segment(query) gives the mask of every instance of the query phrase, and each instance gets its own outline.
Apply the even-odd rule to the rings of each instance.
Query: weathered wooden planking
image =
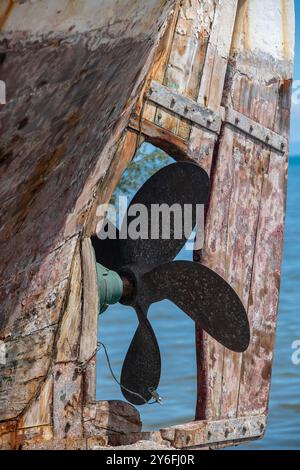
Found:
[[[250,417],[210,421],[198,421],[175,426],[161,430],[161,434],[164,440],[169,441],[172,446],[176,448],[186,448],[200,446],[213,446],[213,444],[222,442],[256,438],[260,437],[264,433],[266,424],[266,415],[261,415],[256,417]]]
[[[206,106],[216,112],[219,112],[222,98],[232,35],[235,19],[237,4],[237,0],[229,1],[222,0],[217,4],[209,38],[206,57],[203,69],[199,92],[197,100],[202,106]],[[189,142],[189,155],[195,159],[210,175],[213,151],[216,141],[216,137],[194,126],[191,131]]]
[[[52,426],[52,415],[53,385],[53,377],[51,373],[45,381],[41,386],[40,391],[38,396],[33,399],[24,413],[23,412],[17,424],[18,429],[22,429],[43,426]]]
[[[222,107],[219,114],[206,107],[202,106],[196,102],[177,93],[156,81],[152,80],[147,94],[149,101],[153,102],[167,110],[175,116],[180,116],[194,125],[196,124],[208,130],[218,134],[220,133],[222,121],[227,124],[231,124],[235,128],[243,132],[243,133],[273,149],[283,153],[287,150],[288,142],[286,138],[239,112],[227,107]]]
[[[153,122],[143,118],[138,121],[135,119],[131,119],[129,124],[129,128],[135,131],[149,142],[165,151],[167,154],[171,155],[174,159],[179,161],[188,159],[187,150],[187,141],[179,137],[167,130],[157,125]]]
[[[77,241],[77,237],[74,237],[61,244],[48,254],[45,258],[27,266],[26,270],[16,274],[13,278],[2,284],[0,288],[1,309],[0,324],[0,339],[4,340],[11,337],[13,331],[13,337],[25,336],[52,325],[58,322],[66,293],[73,256]]]
[[[205,62],[203,68],[199,92],[197,100],[201,105],[209,108],[218,113],[220,110],[229,55],[238,1],[234,0],[227,1],[221,0],[217,4],[209,38],[207,52]],[[194,126],[191,131],[189,142],[189,155],[205,169],[210,175],[214,147],[217,140],[214,135]]]
[[[30,447],[34,448],[35,444],[42,442],[51,442],[53,438],[53,430],[52,426],[44,425],[46,426],[37,426],[35,427],[18,429],[15,434],[14,450],[22,450]]]
[[[53,392],[53,430],[55,438],[77,437],[81,437],[83,432],[82,413],[83,396],[82,389],[82,374],[78,372],[76,365],[72,362],[55,364],[52,371],[54,383]]]
[[[280,156],[279,152],[272,152],[263,184],[264,202],[262,207],[258,233],[257,260],[253,268],[254,275],[260,282],[251,286],[249,309],[250,320],[254,327],[253,341],[249,350],[244,355],[241,376],[241,382],[238,413],[242,415],[250,413],[255,414],[254,403],[258,408],[267,410],[270,385],[270,378],[273,354],[272,348],[274,340],[279,291],[284,215],[287,178],[287,154]],[[289,131],[291,96],[291,80],[285,80],[280,84],[274,130],[288,138]],[[247,385],[250,378],[254,390],[247,394]],[[262,319],[258,320],[256,311],[263,311]],[[265,302],[270,302],[270,308],[266,311]],[[270,218],[275,221],[275,225],[270,225]],[[273,271],[268,271],[272,265]],[[251,362],[247,355],[251,355]]]
[[[79,358],[79,362],[84,364],[84,403],[95,401],[96,397],[96,355],[98,328],[99,304],[97,282],[95,254],[91,242],[90,238],[85,238],[82,242],[81,254],[82,264],[82,319],[80,345]]]
[[[185,0],[181,3],[179,11],[175,10],[174,18],[165,42],[167,51],[161,64],[155,69],[156,73],[149,77],[163,83],[167,87],[191,99],[196,99],[198,93],[202,68],[205,57],[206,48],[215,7],[212,1],[207,0],[203,1],[197,0]],[[190,124],[171,113],[163,109],[157,109],[154,117],[153,112],[153,105],[149,113],[148,108],[146,104],[144,117],[149,120],[153,120],[159,126],[187,140],[190,132]]]
[[[54,334],[57,327],[53,326],[41,330],[27,336],[5,342],[6,352],[6,364],[0,367],[0,412],[1,420],[11,419],[19,415],[29,402],[33,399],[48,371],[50,365],[54,342]]]
[[[171,49],[169,61],[163,83],[167,86],[175,91],[193,99],[197,97],[202,69],[204,61],[211,24],[215,9],[213,2],[207,1],[192,0],[192,1],[182,1]],[[183,138],[188,139],[190,132],[190,126],[187,122],[176,117],[172,117],[172,113],[168,113],[159,110],[156,116],[157,122],[163,123],[163,126],[169,129]]]
[[[1,79],[9,83],[7,101],[0,111],[1,133],[0,159],[3,176],[0,189],[2,205],[1,212],[0,244],[2,248],[1,282],[1,298],[3,310],[0,317],[0,339],[7,341],[8,354],[15,356],[14,364],[10,359],[5,368],[1,367],[0,398],[0,420],[8,419],[20,414],[39,393],[55,352],[53,345],[68,294],[70,272],[77,236],[87,229],[87,220],[97,202],[96,194],[101,179],[105,185],[105,177],[114,157],[114,149],[128,121],[151,63],[154,51],[174,2],[128,0],[122,3],[110,2],[107,9],[89,0],[85,4],[84,15],[78,5],[72,5],[72,11],[63,6],[59,15],[51,2],[41,2],[37,5],[15,2],[1,29],[0,48],[5,60],[1,62]],[[74,358],[78,331],[70,331],[70,336],[74,339],[71,356],[67,347],[67,325],[73,325],[75,318],[70,312],[69,319],[64,318],[64,339],[60,338],[59,359]],[[43,18],[42,22],[36,21],[37,17]],[[72,374],[65,379],[72,381]],[[76,329],[80,323],[76,317]],[[90,30],[91,20],[95,27]],[[61,404],[56,399],[55,406]]]
[[[213,184],[214,197],[211,200],[206,214],[205,241],[201,256],[201,262],[217,272],[220,276],[225,277],[227,233],[227,216],[230,204],[230,198],[232,187],[232,175],[233,171],[232,160],[232,156],[234,145],[234,141],[233,136],[229,129],[225,127],[223,144],[220,148],[221,159],[216,162]],[[220,344],[199,330],[198,335],[198,341],[204,341],[198,344],[198,376],[197,419],[217,419],[220,414],[220,406],[222,398],[222,374],[220,373],[219,362],[222,361],[223,348]],[[210,372],[208,378],[207,371],[207,367]],[[222,171],[223,167],[227,171]]]
[[[16,441],[16,435],[17,421],[9,420],[11,421],[3,422],[5,423],[0,423],[0,450],[11,450],[15,449]]]
[[[83,414],[84,436],[86,437],[109,436],[113,434],[125,434],[141,432],[142,426],[139,413],[131,404],[116,400],[111,400],[107,401],[100,401],[96,403],[91,403],[84,406]]]
[[[232,157],[233,172],[232,179],[232,188],[230,200],[230,205],[227,217],[227,239],[225,269],[225,278],[238,294],[247,311],[252,273],[260,206],[263,176],[268,163],[269,151],[249,139],[245,135],[234,132],[234,145]],[[224,349],[222,371],[222,395],[220,417],[235,417],[237,413],[237,407],[240,384],[240,369],[243,355]]]
[[[220,113],[224,85],[237,6],[237,1],[220,1],[217,5],[208,45],[206,58],[203,69],[198,98],[198,103]],[[196,336],[198,388],[196,410],[196,418],[201,419],[218,417],[220,412],[222,375],[217,363],[222,351],[222,347],[196,326]],[[190,134],[188,154],[193,160],[201,165],[210,175],[214,150],[217,139],[215,135],[202,129],[193,126]],[[214,255],[219,245],[221,253],[225,254],[225,239],[219,241],[218,236],[224,237],[224,214],[217,203],[215,209],[219,217],[210,227],[206,226],[205,237],[216,237],[215,246],[212,239],[212,250],[206,250],[206,243],[204,247],[204,262],[210,267],[210,260],[205,261],[205,257]],[[230,166],[226,162],[232,150],[232,143],[230,138],[224,148],[224,163],[225,173],[219,175],[222,181],[216,180],[214,186],[217,193],[215,200],[226,205],[226,188],[230,192],[230,184],[228,180],[228,174]],[[214,265],[217,272],[222,275],[222,259],[215,259]],[[200,254],[196,253],[195,260],[200,260]],[[212,77],[218,81],[212,86]],[[209,221],[209,216],[205,219]],[[212,208],[211,214],[214,212]]]
[[[70,285],[66,304],[61,322],[60,322],[58,334],[56,341],[56,348],[57,352],[55,361],[59,362],[76,361],[79,353],[79,341],[82,317],[81,301],[82,295],[82,274],[80,254],[79,248],[76,249],[74,256],[70,281]]]
[[[199,103],[217,112],[219,111],[224,85],[230,48],[234,27],[238,2],[237,0],[220,0],[217,5],[211,32],[209,39],[206,53],[198,99]]]
[[[238,415],[255,414],[267,411],[272,367],[272,362],[276,327],[277,311],[278,306],[284,225],[284,217],[286,178],[286,171],[285,158],[280,154],[273,152],[271,156],[268,171],[264,178],[262,193],[261,209],[257,237],[255,257],[249,304],[249,317],[252,335],[251,345],[244,354],[243,360],[238,407]]]
[[[145,88],[141,94],[140,98],[138,101],[135,112],[137,116],[143,116],[144,119],[154,122],[157,109],[157,105],[145,101],[145,92],[149,85],[148,81],[152,79],[156,80],[162,83],[163,81],[168,63],[170,52],[179,13],[181,5],[181,0],[176,0],[171,18],[166,26],[166,29],[158,45],[152,65],[145,84]]]
[[[256,127],[248,118],[255,118],[263,125],[272,126],[269,115],[265,116],[267,109],[271,113],[276,105],[276,90],[279,86],[274,84],[264,92],[263,86],[254,85],[255,89],[251,90],[252,84],[243,77],[240,84],[240,79],[234,80],[231,89],[228,85],[226,89],[234,96],[232,101],[235,107],[243,112],[247,117],[242,116],[235,111],[227,111],[233,126],[232,131],[236,137],[240,135],[240,127],[244,134],[244,140],[246,147],[243,152],[237,149],[241,159],[252,157],[253,162],[257,161],[257,165],[251,169],[247,176],[249,188],[241,200],[237,196],[233,213],[235,213],[240,204],[244,205],[245,214],[242,220],[234,219],[228,213],[228,225],[237,235],[236,243],[226,249],[232,266],[227,270],[230,274],[228,280],[238,292],[247,310],[249,303],[250,284],[253,274],[253,263],[255,252],[257,229],[262,193],[262,179],[268,167],[271,145],[265,145],[260,135],[252,136],[250,126]],[[240,374],[243,359],[242,355],[233,353],[224,349],[222,362],[219,363],[219,367],[222,372],[222,385],[223,389],[221,410],[220,411],[222,417],[238,416],[238,405],[240,389]],[[244,223],[248,224],[248,241],[239,235]],[[258,104],[255,98],[249,102],[248,93],[259,98]],[[236,283],[235,278],[242,280],[242,291]],[[250,189],[256,186],[256,192]],[[233,158],[238,157],[233,151]],[[245,151],[248,146],[249,152]]]
[[[273,298],[266,297],[264,304],[256,304],[255,313],[250,305],[254,302],[252,294],[248,292],[249,316],[251,326],[253,329],[253,317],[262,324],[259,331],[254,331],[249,349],[242,357],[219,348],[218,355],[214,354],[216,348],[211,339],[199,338],[199,343],[204,349],[199,355],[204,361],[201,378],[206,382],[208,388],[203,396],[198,396],[198,416],[207,416],[211,418],[265,413],[267,409],[273,343],[278,297],[279,262],[282,250],[281,243],[282,223],[284,211],[285,188],[283,184],[285,180],[286,166],[285,158],[280,144],[280,152],[270,152],[272,146],[279,147],[279,143],[259,143],[257,138],[251,139],[250,127],[246,138],[246,128],[249,124],[248,119],[242,119],[235,127],[244,122],[244,137],[251,152],[262,164],[261,172],[248,175],[249,184],[253,177],[259,176],[262,191],[255,196],[255,204],[250,192],[246,199],[250,198],[253,207],[260,200],[257,228],[255,234],[255,247],[251,247],[253,262],[247,249],[247,243],[237,238],[233,246],[227,250],[229,262],[226,274],[239,291],[239,277],[245,280],[241,294],[245,304],[249,287],[249,266],[251,271],[251,293],[254,285],[256,298],[264,294],[264,281],[255,267],[258,262],[263,270],[268,264],[270,272],[277,274],[277,288],[272,275],[269,279],[269,288],[273,294]],[[284,78],[290,76],[290,61],[286,59],[277,64],[268,57],[256,52],[252,56],[247,53],[237,53],[235,44],[240,44],[238,37],[243,37],[248,8],[255,6],[256,10],[268,8],[267,4],[259,4],[255,0],[240,5],[231,60],[224,89],[223,104],[228,107],[232,106],[239,112],[280,134],[282,130],[276,123],[277,109],[285,108],[283,114],[287,117],[288,101],[290,82]],[[264,235],[271,233],[276,241],[276,252],[265,243],[260,261],[256,260],[261,246],[260,225],[265,203],[269,210],[269,217],[265,216]],[[281,168],[279,162],[272,178],[278,182],[276,186],[278,193],[269,194],[264,190],[266,181],[274,153],[281,156]],[[220,162],[224,176],[228,171],[228,162],[223,162],[222,143],[219,148],[214,169],[214,178]],[[245,222],[233,219],[229,212],[225,225],[239,232]],[[214,192],[209,204],[218,204],[218,192]],[[272,321],[265,322],[266,313],[265,308],[272,311]],[[279,48],[268,39],[264,42],[274,49],[281,51],[282,43]],[[252,222],[252,237],[256,218],[249,216],[247,222]],[[215,377],[222,377],[221,393],[219,388],[220,382],[215,382]],[[280,17],[270,17],[268,21],[280,22]],[[265,351],[257,348],[261,341],[265,346]],[[287,136],[287,118],[283,138]],[[248,265],[244,263],[242,254],[246,255]],[[268,205],[276,205],[277,211],[272,210]],[[239,135],[241,131],[232,129],[232,133]],[[264,337],[271,339],[268,344],[264,343]],[[278,24],[273,24],[273,30],[282,26]],[[260,30],[260,37],[269,33]],[[212,385],[217,385],[216,390],[209,390]],[[254,30],[255,25],[254,16],[251,23]],[[255,359],[256,355],[261,358],[261,362]],[[279,111],[281,122],[285,121]],[[211,358],[212,354],[214,358],[213,368]],[[256,407],[252,405],[255,396]],[[228,134],[220,140],[228,139]],[[253,41],[253,29],[250,34]],[[239,378],[242,369],[241,381]]]

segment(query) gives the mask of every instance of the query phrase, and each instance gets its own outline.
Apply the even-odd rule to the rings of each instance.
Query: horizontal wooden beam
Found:
[[[178,161],[189,160],[188,155],[188,142],[177,136],[171,132],[159,126],[151,121],[144,119],[139,120],[137,119],[131,119],[128,127],[138,133],[141,133],[146,139],[149,142],[165,151],[166,153]]]
[[[220,116],[208,108],[203,107],[194,101],[175,92],[169,88],[155,81],[152,81],[148,93],[148,99],[156,104],[161,106],[170,111],[180,116],[213,132],[218,133],[220,132],[222,122]]]
[[[200,446],[212,446],[223,442],[234,441],[238,441],[256,438],[260,437],[264,434],[266,426],[266,415],[251,416],[213,421],[204,420],[202,421],[196,421],[159,430],[163,439],[170,442],[171,446],[178,448],[184,448]]]

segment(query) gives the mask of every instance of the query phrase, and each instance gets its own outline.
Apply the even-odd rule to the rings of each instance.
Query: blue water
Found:
[[[291,346],[294,340],[300,340],[300,170],[300,158],[290,160],[284,253],[279,313],[271,391],[268,427],[264,438],[238,448],[257,449],[300,449],[300,365],[293,365],[291,358],[293,351]],[[139,408],[145,429],[155,429],[169,425],[194,420],[196,393],[196,374],[194,328],[194,323],[172,303],[164,301],[151,306],[149,317],[156,334],[161,349],[162,361],[162,377],[159,389],[160,394],[164,399],[164,405],[146,405]],[[135,311],[128,307],[117,305],[109,308],[107,312],[101,315],[99,327],[99,338],[107,346],[113,369],[119,377],[123,361],[137,324]],[[113,380],[108,370],[104,354],[100,351],[98,355],[97,399],[123,399],[119,387]],[[191,253],[185,252],[182,257],[191,260]]]

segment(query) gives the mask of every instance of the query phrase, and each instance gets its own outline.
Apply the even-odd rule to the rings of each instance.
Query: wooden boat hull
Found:
[[[0,109],[1,143],[0,149],[2,217],[0,241],[2,247],[0,340],[5,344],[6,362],[0,368],[0,448],[60,447],[65,448],[136,442],[141,438],[139,417],[129,405],[121,404],[127,439],[114,428],[104,433],[100,427],[116,404],[95,404],[95,352],[97,337],[97,292],[89,236],[94,233],[97,222],[96,205],[107,200],[143,138],[158,145],[176,158],[196,161],[211,174],[212,188],[207,213],[204,249],[194,257],[221,274],[236,290],[247,308],[252,331],[251,345],[245,354],[240,355],[224,349],[201,331],[197,331],[198,376],[197,421],[158,432],[150,437],[173,447],[216,447],[262,436],[265,430],[278,302],[284,220],[293,53],[293,1],[283,0],[274,14],[274,0],[183,1],[126,1],[123,8],[111,1],[87,2],[49,2],[39,0],[34,3],[3,2],[1,6],[0,77],[7,84],[7,104]],[[211,121],[198,125],[190,114],[183,116],[168,105],[162,87],[158,97],[151,97],[151,79],[175,93],[175,101],[187,99],[212,112],[221,125],[213,130]]]

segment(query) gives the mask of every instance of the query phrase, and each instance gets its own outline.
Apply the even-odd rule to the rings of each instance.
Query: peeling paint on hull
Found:
[[[110,163],[112,151],[122,132],[151,62],[153,52],[167,18],[172,10],[173,2],[153,0],[145,2],[127,0],[120,8],[113,2],[46,2],[41,0],[33,3],[15,2],[13,8],[6,10],[0,38],[1,63],[0,75],[7,88],[7,104],[0,109],[0,128],[1,214],[0,243],[2,256],[1,269],[1,299],[0,338],[13,346],[17,358],[18,341],[11,341],[19,337],[27,338],[24,353],[7,372],[9,381],[0,380],[0,420],[9,419],[19,415],[35,394],[43,378],[48,372],[56,336],[68,289],[70,266],[79,234],[83,232],[94,194]],[[42,363],[32,369],[26,351],[44,328],[49,337],[45,340],[47,347],[41,358]],[[55,261],[55,252],[64,256]],[[19,387],[23,388],[22,396],[18,393]],[[74,28],[69,27],[70,22],[75,24]],[[62,3],[67,8],[63,13]],[[43,15],[45,8],[49,15]]]
[[[287,156],[286,147],[274,149],[267,141],[255,139],[249,130],[221,119],[229,110],[263,127],[263,136],[270,131],[288,139],[294,41],[292,0],[181,0],[124,0],[123,4],[109,0],[59,1],[1,2],[0,76],[7,84],[7,105],[0,107],[0,132],[1,210],[0,244],[2,256],[0,290],[1,309],[0,337],[8,351],[8,364],[0,369],[0,448],[91,448],[95,445],[126,445],[147,438],[167,447],[218,447],[262,436],[265,430],[278,300],[286,186]],[[97,222],[96,207],[99,201],[106,202],[137,147],[144,140],[156,143],[179,159],[197,162],[211,174],[212,188],[206,216],[204,249],[194,257],[221,274],[236,290],[247,308],[252,330],[251,345],[245,354],[239,355],[226,350],[197,328],[198,391],[196,414],[198,421],[151,433],[141,433],[138,413],[123,403],[95,402],[95,359],[92,355],[97,339],[97,293],[90,236]],[[152,79],[220,115],[221,132],[214,132],[148,100],[148,91]],[[121,434],[106,424],[110,411],[124,427]],[[82,369],[81,362],[88,352],[91,359],[87,368]]]

